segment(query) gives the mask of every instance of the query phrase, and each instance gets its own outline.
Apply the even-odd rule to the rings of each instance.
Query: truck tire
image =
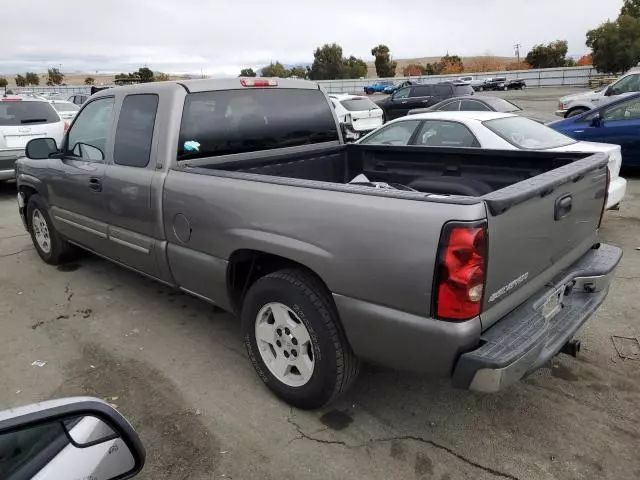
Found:
[[[316,277],[301,270],[288,269],[275,272],[258,279],[250,288],[243,302],[241,315],[244,339],[249,357],[258,375],[271,391],[290,405],[303,409],[316,409],[328,403],[347,390],[356,378],[359,371],[359,361],[352,351],[340,326],[338,315],[329,293]]]
[[[27,207],[27,222],[30,235],[35,249],[43,261],[52,265],[57,265],[67,259],[74,248],[59,234],[55,228],[42,198],[37,194],[33,194],[29,199]]]
[[[584,108],[576,108],[571,110],[566,114],[565,118],[567,118],[579,115],[584,113],[588,111],[588,109]]]

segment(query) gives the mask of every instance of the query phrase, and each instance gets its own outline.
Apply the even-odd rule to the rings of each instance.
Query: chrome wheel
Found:
[[[37,243],[39,248],[45,253],[50,253],[51,249],[51,241],[49,232],[47,224],[45,219],[43,215],[39,209],[34,209],[32,216],[31,223],[35,239]]]
[[[255,323],[255,335],[257,347],[262,359],[269,370],[280,382],[293,387],[300,387],[304,385],[310,380],[314,370],[315,360],[311,338],[307,329],[296,313],[284,304],[275,302],[267,304],[261,308],[257,315]]]

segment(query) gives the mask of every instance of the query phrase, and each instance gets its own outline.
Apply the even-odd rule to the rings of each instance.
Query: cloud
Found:
[[[131,71],[145,64],[155,70],[174,72],[203,72],[214,75],[234,75],[243,67],[258,68],[276,60],[290,64],[311,62],[315,47],[335,42],[342,46],[345,54],[371,60],[370,48],[380,43],[387,44],[396,58],[438,56],[447,52],[460,55],[513,55],[513,44],[521,43],[525,52],[535,44],[561,39],[569,40],[569,52],[578,54],[586,51],[585,36],[587,30],[618,14],[623,0],[593,1],[587,6],[585,0],[459,0],[452,2],[413,0],[393,4],[386,0],[366,0],[307,2],[288,0],[250,0],[231,2],[203,0],[114,0],[96,3],[77,0],[64,0],[64,9],[43,0],[14,1],[2,14],[0,73],[13,73],[28,70],[43,72],[48,67],[61,64],[63,71],[106,72]]]

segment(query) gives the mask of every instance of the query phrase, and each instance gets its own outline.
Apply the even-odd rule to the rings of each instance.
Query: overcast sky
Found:
[[[490,54],[504,56],[513,55],[513,44],[521,43],[523,55],[535,44],[561,39],[569,40],[569,54],[581,54],[587,51],[585,44],[586,31],[618,15],[623,0],[406,0],[394,3],[389,0],[234,0],[114,0],[93,2],[85,0],[60,0],[54,4],[49,0],[12,1],[2,12],[2,27],[0,31],[0,74],[44,70],[49,66],[61,64],[63,72],[108,72],[131,71],[145,64],[154,70],[170,72],[204,72],[211,75],[236,75],[243,66],[257,68],[276,60],[289,64],[313,62],[313,49],[322,44],[335,42],[342,46],[345,55],[355,55],[369,62],[371,48],[380,43],[388,45],[395,58],[439,56],[447,52],[462,56]]]

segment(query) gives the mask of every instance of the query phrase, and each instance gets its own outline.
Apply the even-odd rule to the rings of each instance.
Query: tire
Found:
[[[73,248],[57,231],[54,226],[45,204],[41,197],[37,194],[33,194],[29,199],[27,207],[27,217],[28,229],[35,249],[43,261],[52,265],[57,265],[63,262],[69,258],[72,252]],[[47,242],[43,242],[43,238],[47,238]]]
[[[484,91],[484,87],[480,86],[479,88],[478,86],[478,91],[482,92]]]
[[[315,277],[301,270],[289,269],[275,272],[261,278],[252,285],[243,301],[241,317],[245,344],[250,359],[258,375],[273,393],[292,406],[303,409],[315,409],[329,403],[349,388],[357,376],[360,364],[350,347],[342,330],[335,306],[328,291]],[[275,370],[286,373],[282,375],[273,374]],[[302,365],[301,370],[295,365]]]
[[[506,86],[504,86],[503,89],[504,91],[508,91],[508,87]]]
[[[569,118],[575,116],[580,115],[588,111],[588,109],[581,108],[578,108],[571,110],[566,114],[565,118]]]

